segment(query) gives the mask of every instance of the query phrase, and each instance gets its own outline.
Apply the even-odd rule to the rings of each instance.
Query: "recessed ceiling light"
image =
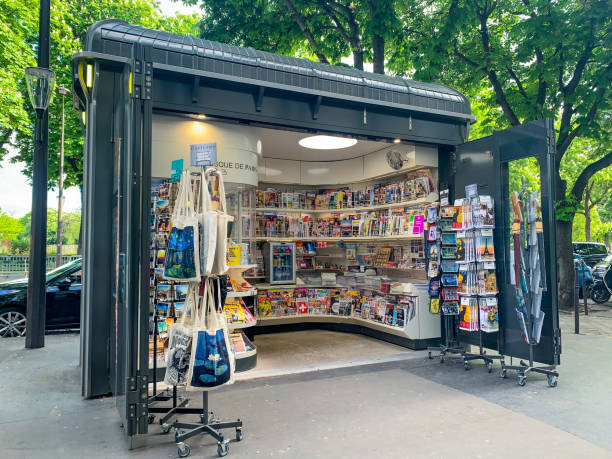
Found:
[[[401,142],[401,139],[397,138],[396,137],[393,141],[393,143],[397,144]]]
[[[357,143],[357,139],[323,135],[316,135],[308,137],[302,139],[298,142],[300,146],[311,149],[329,150],[346,148],[354,145]]]
[[[204,114],[198,114],[197,117],[199,119],[205,119],[208,117]]]

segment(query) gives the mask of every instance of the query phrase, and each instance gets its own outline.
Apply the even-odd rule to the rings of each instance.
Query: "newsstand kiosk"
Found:
[[[442,85],[359,71],[142,28],[112,19],[92,24],[87,34],[85,50],[73,57],[74,106],[80,113],[84,135],[83,290],[81,325],[82,395],[87,398],[113,393],[128,438],[150,431],[151,382],[163,379],[163,372],[153,372],[150,345],[172,320],[158,321],[158,310],[165,314],[175,306],[155,307],[154,323],[150,299],[180,302],[180,286],[153,290],[155,257],[152,253],[157,202],[151,192],[170,176],[170,163],[181,158],[189,168],[189,145],[216,142],[218,170],[235,189],[237,204],[235,235],[244,258],[235,271],[250,270],[254,285],[242,290],[242,278],[230,274],[238,289],[231,295],[251,310],[254,318],[243,343],[259,334],[308,326],[365,334],[408,347],[461,353],[467,365],[474,358],[483,358],[490,371],[492,360],[482,351],[487,348],[504,357],[529,360],[510,367],[502,360],[502,376],[515,369],[522,386],[529,371],[547,374],[551,386],[555,385],[561,349],[557,304],[554,191],[555,140],[551,120],[534,121],[468,143],[470,124],[475,122],[468,100],[461,93]],[[474,196],[486,196],[492,218],[486,231],[479,229],[474,288],[496,293],[495,299],[443,302],[439,311],[430,297],[439,262],[451,272],[459,270],[447,254],[463,255],[464,233],[442,236],[426,229],[443,223],[439,210],[456,212],[447,229],[459,221],[455,215]],[[305,137],[323,134],[327,142],[350,139],[350,148],[335,151],[328,143],[323,154],[297,146]],[[441,275],[441,289],[457,291],[457,275]],[[253,342],[241,364],[244,370],[256,364]],[[521,259],[518,238],[526,235],[531,249]],[[520,179],[525,168],[539,172],[531,182]],[[524,312],[527,295],[537,304],[536,313]],[[479,346],[480,354],[465,353],[467,344]],[[257,413],[236,413],[242,418],[257,419]],[[243,325],[232,323],[238,336]]]

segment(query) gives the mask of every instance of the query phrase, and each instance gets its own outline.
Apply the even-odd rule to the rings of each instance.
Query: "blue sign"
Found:
[[[217,150],[216,143],[203,143],[201,144],[195,144],[190,146],[191,161],[190,162],[191,166],[206,166],[215,165],[217,161]]]
[[[184,161],[183,159],[180,159],[172,161],[171,166],[171,180],[174,181],[179,181],[183,170],[184,170]]]

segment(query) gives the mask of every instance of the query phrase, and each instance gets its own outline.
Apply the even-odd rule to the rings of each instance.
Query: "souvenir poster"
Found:
[[[429,206],[427,210],[427,222],[430,223],[434,223],[437,221],[438,215],[438,207],[436,206]]]
[[[455,273],[459,272],[459,265],[457,262],[449,260],[443,260],[441,263],[441,267],[443,272],[446,273]]]
[[[189,286],[188,284],[179,284],[175,283],[174,286],[174,300],[177,301],[184,301],[187,295],[188,290]]]
[[[439,314],[440,310],[440,298],[438,297],[430,297],[429,312],[433,314]]]
[[[466,232],[458,232],[456,239],[456,258],[457,262],[462,262],[466,261]]]
[[[173,297],[172,296],[171,285],[167,284],[163,285],[163,284],[157,286],[157,290],[156,294],[157,300],[165,302],[172,301]]]
[[[457,243],[457,233],[453,232],[445,232],[441,234],[441,241],[442,245],[456,245]]]
[[[478,265],[478,294],[483,295],[489,295],[498,293],[495,267],[495,262],[487,262]]]
[[[441,279],[442,285],[446,287],[457,287],[458,285],[458,275],[456,274],[450,274],[444,273],[446,274],[442,274]]]
[[[456,256],[456,247],[454,246],[442,246],[441,249],[441,258],[444,260],[455,260]]]
[[[434,278],[438,276],[439,272],[439,265],[437,261],[430,260],[428,264],[428,277],[430,278]]]
[[[185,302],[183,301],[176,301],[178,302],[174,302],[174,315],[175,317],[183,315],[182,314],[185,306]]]
[[[495,261],[493,233],[493,229],[482,229],[476,239],[476,252],[478,261]]]
[[[493,297],[479,299],[480,307],[480,324],[482,332],[490,333],[499,331],[499,325],[498,310],[497,299]]]
[[[494,213],[494,204],[492,196],[480,196],[474,206],[473,211],[474,227],[479,228],[494,228],[495,224]]]
[[[430,245],[429,243],[428,254],[428,258],[431,260],[437,260],[439,256],[439,245],[436,243],[431,243]]]
[[[444,232],[451,231],[452,229],[452,220],[450,219],[440,219],[438,223],[439,228],[438,231],[440,232]]]
[[[460,311],[459,310],[459,303],[456,301],[444,301],[442,304],[442,310],[443,314],[448,315],[458,315]]]
[[[438,236],[437,226],[434,224],[430,224],[428,229],[427,238],[428,242],[433,242],[437,240]]]
[[[428,294],[431,296],[438,296],[440,291],[440,280],[438,279],[430,279],[429,284],[428,290]]]
[[[156,261],[157,265],[165,265],[166,250],[158,250],[157,253],[156,257]]]
[[[169,304],[167,303],[158,302],[155,308],[157,316],[161,318],[165,318],[168,317],[169,313]]]

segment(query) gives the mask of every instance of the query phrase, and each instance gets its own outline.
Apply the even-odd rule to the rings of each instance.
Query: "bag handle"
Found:
[[[212,210],[212,206],[210,192],[209,193],[206,171],[201,174],[201,187],[200,185],[201,191],[201,202],[200,206],[203,212],[207,212]]]
[[[185,324],[193,322],[194,312],[193,308],[195,300],[195,289],[190,283],[189,286],[185,301],[185,305],[182,312],[180,316],[181,323],[185,326]],[[188,311],[191,311],[189,317],[187,316]]]

